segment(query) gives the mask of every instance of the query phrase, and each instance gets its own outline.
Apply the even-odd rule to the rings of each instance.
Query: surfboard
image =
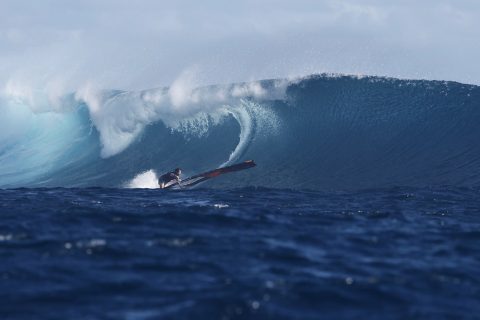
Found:
[[[234,172],[248,169],[257,166],[253,160],[249,160],[238,164],[233,165],[220,168],[210,171],[198,174],[185,179],[180,182],[180,184],[176,181],[171,181],[165,185],[165,189],[176,189],[189,188],[208,180],[219,176],[225,174]]]

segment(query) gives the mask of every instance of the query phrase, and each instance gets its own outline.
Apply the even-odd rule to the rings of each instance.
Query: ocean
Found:
[[[139,91],[95,90],[88,88],[52,100],[43,92],[26,97],[16,91],[0,97],[0,189],[0,319],[478,319],[480,312],[480,215],[480,128],[480,87],[453,82],[325,75],[193,88],[183,85]],[[156,180],[160,174],[180,166],[186,176],[253,158],[258,167],[215,178],[191,190],[159,190]]]

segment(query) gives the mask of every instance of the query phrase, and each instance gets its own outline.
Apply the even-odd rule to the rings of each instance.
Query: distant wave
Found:
[[[3,116],[0,120],[0,187],[73,186],[154,187],[157,174],[181,166],[186,175],[247,159],[255,159],[258,168],[213,180],[207,187],[229,188],[247,186],[320,190],[357,189],[396,186],[425,186],[446,185],[467,186],[480,185],[480,130],[478,124],[480,117],[480,87],[450,82],[390,79],[385,78],[319,75],[295,80],[272,80],[195,88],[187,79],[181,78],[170,87],[133,92],[123,91],[97,91],[87,86],[52,103],[40,94],[26,96],[12,87],[0,99]]]

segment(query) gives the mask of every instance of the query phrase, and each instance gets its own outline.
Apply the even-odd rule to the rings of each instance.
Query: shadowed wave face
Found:
[[[220,177],[202,186],[215,188],[260,187],[325,190],[355,190],[367,188],[402,186],[480,186],[480,91],[479,87],[450,82],[401,80],[370,77],[359,78],[347,76],[314,76],[295,81],[271,80],[245,84],[206,87],[183,91],[178,88],[158,89],[135,92],[116,91],[84,94],[76,93],[62,98],[60,111],[52,107],[32,108],[32,103],[16,97],[6,96],[0,100],[4,115],[0,123],[0,187],[76,186],[141,187],[154,187],[156,175],[181,166],[186,176],[246,159],[255,159],[257,168]]]

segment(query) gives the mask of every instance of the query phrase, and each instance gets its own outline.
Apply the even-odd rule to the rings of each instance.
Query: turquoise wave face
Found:
[[[158,89],[140,92],[109,91],[94,103],[87,99],[77,101],[75,106],[64,112],[23,113],[10,120],[23,123],[21,132],[4,134],[0,140],[0,187],[45,186],[98,186],[121,187],[131,185],[131,181],[146,171],[154,175],[181,166],[188,175],[238,161],[254,158],[258,166],[252,170],[211,180],[205,187],[226,188],[249,186],[319,190],[358,189],[397,186],[429,186],[446,185],[467,186],[480,185],[480,131],[477,126],[480,115],[480,87],[448,82],[400,80],[369,77],[360,78],[345,76],[313,76],[295,81],[265,81],[247,84],[203,88],[185,93],[189,98],[183,100],[182,92],[176,92],[175,103],[161,104],[168,89]],[[135,187],[150,187],[139,183]]]

